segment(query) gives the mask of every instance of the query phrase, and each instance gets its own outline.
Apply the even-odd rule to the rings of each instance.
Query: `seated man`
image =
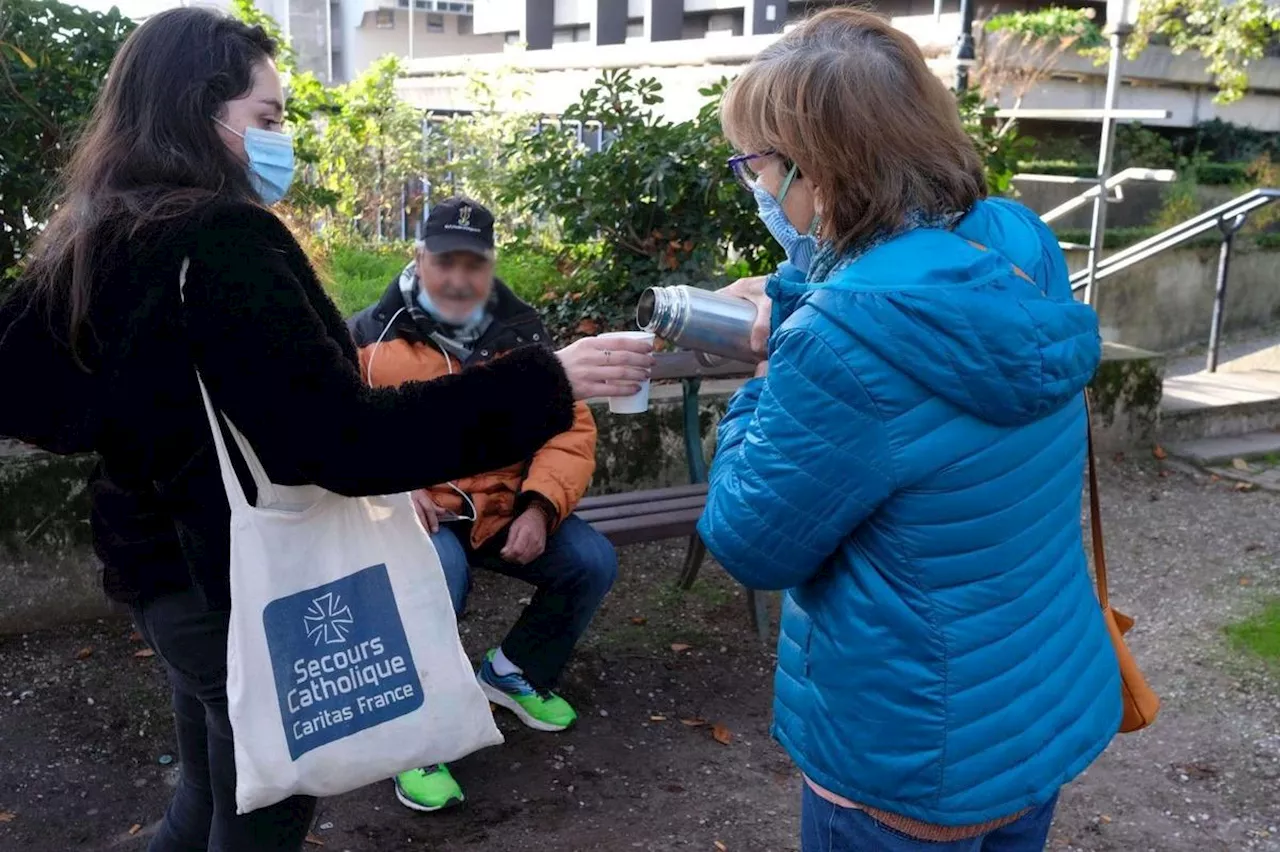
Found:
[[[554,438],[526,461],[483,475],[428,487],[413,494],[414,504],[439,553],[456,613],[463,613],[472,566],[498,571],[536,586],[534,597],[500,645],[486,654],[476,677],[490,701],[511,711],[527,726],[544,731],[562,731],[576,720],[575,710],[551,689],[617,575],[616,555],[611,543],[572,513],[594,473],[596,428],[588,406],[579,402],[573,429]],[[494,277],[493,217],[483,206],[466,198],[454,198],[434,206],[420,232],[415,260],[393,281],[380,301],[352,318],[350,323],[368,382],[376,387],[438,378],[499,356],[521,345],[550,345],[550,337],[538,314]],[[406,772],[396,779],[397,798],[409,808],[430,812],[464,800],[463,793],[444,765]],[[450,452],[450,447],[412,447],[413,435],[402,436],[410,451]]]

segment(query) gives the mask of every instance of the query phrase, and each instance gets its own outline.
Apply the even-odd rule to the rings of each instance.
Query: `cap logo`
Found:
[[[471,224],[473,208],[468,205],[463,205],[458,208],[456,222],[452,223],[447,223],[443,225],[443,230],[462,231],[474,234],[480,234],[482,229]]]

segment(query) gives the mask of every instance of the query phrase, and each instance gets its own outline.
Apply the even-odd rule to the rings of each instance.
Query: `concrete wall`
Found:
[[[1208,342],[1218,259],[1217,248],[1184,248],[1159,255],[1100,282],[1095,303],[1103,329],[1104,339],[1160,352]],[[1233,252],[1228,283],[1224,329],[1228,331],[1254,328],[1280,320],[1280,252],[1251,250],[1243,243]],[[1068,262],[1073,271],[1085,266],[1084,252],[1068,254]]]
[[[381,29],[376,26],[376,17],[374,12],[362,13],[357,24],[343,33],[342,51],[348,80],[358,74],[382,56],[393,54],[409,60],[409,14],[407,9],[396,9],[394,15],[395,29]],[[463,35],[458,32],[459,15],[440,14],[444,24],[444,33],[432,33],[427,30],[428,13],[415,12],[413,16],[413,56],[416,60],[502,52],[505,38],[501,35]]]
[[[1135,182],[1122,185],[1123,200],[1109,204],[1107,215],[1107,228],[1127,228],[1153,225],[1159,215],[1171,184]],[[1015,182],[1017,200],[1042,214],[1080,194],[1087,186],[1037,182],[1020,180]],[[1227,186],[1197,186],[1195,189],[1197,212],[1203,212],[1233,199],[1241,194],[1242,190]],[[1055,229],[1089,229],[1093,208],[1090,203],[1051,223]]]

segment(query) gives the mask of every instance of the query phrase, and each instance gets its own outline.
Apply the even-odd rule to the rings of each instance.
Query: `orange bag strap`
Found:
[[[1093,436],[1091,403],[1086,392],[1087,440],[1090,526],[1098,599],[1104,609],[1109,606],[1109,596],[1106,560],[1100,505],[1098,479]]]

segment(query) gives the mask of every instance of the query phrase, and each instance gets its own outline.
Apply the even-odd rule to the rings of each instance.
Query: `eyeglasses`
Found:
[[[754,191],[755,184],[760,175],[752,166],[752,162],[777,155],[775,150],[757,153],[736,155],[730,158],[727,162],[736,179],[743,188],[750,192]]]

